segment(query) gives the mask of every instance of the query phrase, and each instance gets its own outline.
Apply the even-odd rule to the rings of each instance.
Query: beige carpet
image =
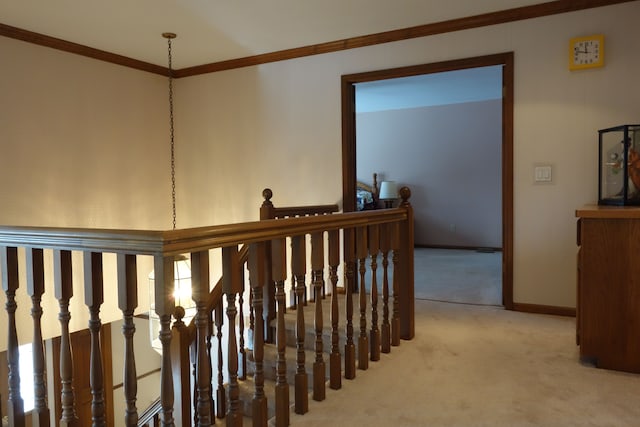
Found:
[[[291,426],[617,426],[640,426],[640,376],[585,366],[578,362],[578,349],[575,345],[575,319],[569,318],[511,312],[498,308],[424,301],[416,301],[416,338],[410,342],[403,342],[379,362],[371,363],[368,371],[358,371],[355,381],[343,380],[343,390],[327,390],[327,399],[322,402],[310,401],[310,411],[303,416],[291,414]]]
[[[415,277],[416,287],[416,298],[443,301],[485,305],[495,305],[500,306],[502,302],[502,287],[501,283],[502,257],[502,252],[478,252],[474,250],[444,249],[416,248],[414,254]]]

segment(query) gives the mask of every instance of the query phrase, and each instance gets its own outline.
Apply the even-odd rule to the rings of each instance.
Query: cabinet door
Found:
[[[578,248],[576,267],[577,267],[576,274],[576,345],[580,346],[581,324],[581,309],[582,305],[581,298],[581,275],[582,263],[581,248]]]
[[[640,221],[631,219],[590,219],[582,218],[579,291],[579,312],[580,353],[583,358],[593,359],[599,367],[640,373],[640,342],[637,338],[640,334]]]

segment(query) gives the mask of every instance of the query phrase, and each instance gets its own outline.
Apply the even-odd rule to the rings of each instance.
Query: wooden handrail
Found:
[[[84,229],[71,228],[10,226],[0,226],[0,242],[5,246],[35,247],[49,249],[87,251],[144,255],[161,255],[165,257],[236,245],[272,240],[289,236],[402,221],[407,219],[407,212],[401,208],[374,211],[354,212],[327,215],[297,217],[193,228],[164,231]]]
[[[140,414],[139,419],[137,425],[140,427],[146,427],[157,417],[160,412],[162,408],[160,398],[152,403]]]
[[[339,207],[337,204],[315,205],[297,206],[275,207],[272,202],[273,193],[270,188],[265,188],[262,193],[263,198],[265,199],[260,209],[260,219],[263,220],[289,217],[304,216],[322,215],[334,213],[339,211]]]

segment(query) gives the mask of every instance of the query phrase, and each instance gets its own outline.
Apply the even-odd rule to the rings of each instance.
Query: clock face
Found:
[[[604,65],[603,57],[604,43],[603,36],[590,36],[588,37],[584,37],[572,39],[570,43],[569,61],[569,68],[573,70],[578,69],[597,67]]]

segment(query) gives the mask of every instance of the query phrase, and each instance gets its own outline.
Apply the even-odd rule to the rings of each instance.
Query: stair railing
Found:
[[[266,188],[262,193],[264,200],[260,208],[260,220],[276,219],[311,216],[332,214],[339,211],[339,207],[337,204],[294,206],[276,207],[271,200],[273,196],[272,189]],[[265,291],[264,300],[264,304],[266,308],[264,319],[266,327],[265,334],[266,342],[274,343],[273,330],[270,326],[272,322],[276,317],[275,281],[268,279],[269,283]],[[265,256],[267,260],[265,273],[267,278],[271,277],[271,249],[270,245],[266,245],[265,252]],[[307,293],[305,289],[304,298],[305,304],[307,300]],[[294,286],[292,282],[291,288],[293,293]],[[323,286],[323,295],[326,292]],[[295,296],[290,299],[295,301]]]
[[[24,248],[27,292],[32,297],[33,331],[38,345],[40,299],[44,293],[52,292],[59,303],[62,412],[59,424],[69,426],[78,425],[72,384],[73,375],[69,325],[69,302],[73,298],[72,251],[82,252],[84,265],[84,300],[90,316],[89,324],[92,335],[90,357],[90,380],[92,392],[92,425],[105,425],[104,387],[102,378],[103,356],[98,332],[101,326],[100,311],[106,290],[109,298],[117,298],[125,324],[125,366],[123,378],[127,407],[118,424],[137,426],[135,355],[128,326],[137,304],[136,257],[141,255],[154,257],[155,310],[161,325],[159,336],[162,348],[160,399],[161,405],[160,424],[164,426],[184,425],[183,417],[175,418],[174,413],[185,393],[175,393],[174,384],[171,324],[177,313],[173,294],[174,258],[182,254],[190,254],[192,263],[192,294],[197,307],[195,355],[207,354],[205,338],[211,329],[211,312],[207,305],[210,295],[209,264],[218,261],[223,266],[222,293],[226,306],[228,346],[227,351],[228,376],[226,418],[227,425],[242,425],[243,415],[241,406],[238,373],[237,302],[244,285],[240,246],[247,245],[251,295],[256,312],[261,313],[263,306],[263,289],[271,278],[276,284],[277,301],[282,302],[282,283],[286,278],[286,269],[274,268],[269,279],[265,273],[265,248],[273,243],[272,265],[287,266],[295,279],[297,331],[295,411],[303,414],[307,409],[307,376],[304,351],[305,328],[303,303],[306,284],[306,237],[326,233],[335,240],[329,246],[330,272],[337,266],[336,238],[342,229],[345,240],[344,262],[354,262],[357,254],[361,262],[367,251],[372,260],[379,255],[375,244],[362,236],[386,235],[393,253],[393,313],[391,323],[391,343],[414,336],[413,289],[413,213],[409,203],[410,191],[406,187],[401,190],[402,203],[397,209],[290,218],[167,231],[78,229],[30,227],[0,227],[0,269],[7,302],[8,386],[7,412],[10,426],[24,426],[24,416],[18,371],[17,294],[20,287],[18,248]],[[268,415],[264,384],[264,328],[262,316],[256,316],[253,350],[255,389],[252,404],[253,425],[265,425]],[[355,354],[350,283],[354,272],[345,273],[346,309],[345,379],[355,377]],[[211,380],[205,375],[196,375],[197,426],[214,424],[209,406],[199,403],[211,401]],[[116,253],[118,278],[107,286],[103,285],[102,258],[103,253]],[[53,289],[45,288],[43,249],[53,250]],[[44,381],[44,360],[35,360],[34,387],[38,396],[47,390]],[[366,369],[363,355],[370,352],[362,340],[358,349],[359,369]],[[37,399],[33,414],[48,413],[45,399]],[[207,358],[197,356],[195,373],[206,372]],[[288,411],[288,403],[282,393],[276,396],[276,407]],[[285,239],[292,241],[292,257],[288,261],[283,250]],[[366,306],[360,297],[360,337],[367,326],[361,315]],[[221,248],[221,258],[212,260],[209,249]],[[276,424],[282,426],[288,415],[276,415]],[[316,313],[315,327],[322,330],[322,322]],[[321,301],[317,293],[319,278],[315,275],[316,302]],[[277,325],[281,326],[281,311],[278,303]],[[318,272],[320,263],[312,260],[312,268]],[[278,349],[283,348],[282,339],[276,339]],[[281,337],[282,329],[277,327],[276,337]],[[320,390],[313,398],[322,398]]]

